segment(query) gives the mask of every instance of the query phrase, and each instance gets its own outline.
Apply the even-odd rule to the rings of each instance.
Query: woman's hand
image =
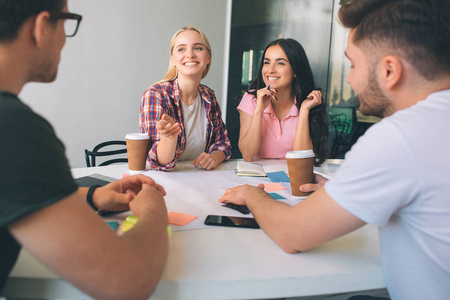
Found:
[[[174,121],[174,119],[168,115],[167,114],[163,114],[160,121],[156,123],[156,129],[160,132],[161,136],[170,139],[176,139],[181,131],[181,128],[179,123]]]
[[[269,87],[265,87],[257,91],[257,99],[256,110],[254,111],[258,111],[262,113],[268,106],[271,101],[273,100],[277,100],[276,96],[277,90],[273,88],[270,88],[270,84]]]
[[[212,155],[205,152],[201,153],[196,159],[191,162],[191,164],[195,166],[196,169],[199,165],[200,166],[205,169],[210,170],[216,167],[219,163]]]
[[[309,111],[313,108],[321,104],[322,104],[322,92],[319,90],[313,90],[308,96],[302,103],[301,106],[301,110],[305,110]]]

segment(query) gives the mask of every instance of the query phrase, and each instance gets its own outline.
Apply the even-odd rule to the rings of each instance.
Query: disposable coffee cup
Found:
[[[306,196],[311,193],[307,193],[299,191],[299,187],[303,184],[308,183],[313,183],[314,179],[314,175],[313,171],[315,154],[314,154],[313,150],[303,150],[299,151],[291,151],[286,153],[286,156],[291,188],[293,196]]]
[[[125,136],[127,146],[127,150],[129,171],[130,174],[137,174],[141,173],[145,171],[146,161],[148,149],[149,139],[150,139],[147,134],[137,133],[130,133]]]

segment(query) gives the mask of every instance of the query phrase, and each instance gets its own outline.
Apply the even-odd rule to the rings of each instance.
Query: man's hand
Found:
[[[154,186],[163,196],[167,195],[162,185],[156,184],[154,180],[147,176],[139,174],[141,175],[130,176],[117,180],[95,190],[93,197],[94,204],[99,210],[117,211],[129,209],[129,203],[142,189],[144,184]]]
[[[317,190],[325,184],[328,180],[322,176],[317,174],[315,174],[314,178],[315,183],[310,183],[301,185],[298,189],[302,192],[313,192]]]
[[[226,190],[224,195],[219,199],[219,202],[224,203],[233,203],[239,205],[247,205],[246,200],[247,196],[251,197],[259,193],[263,193],[266,194],[264,191],[264,185],[262,184],[257,185],[259,186],[243,185],[232,188]]]
[[[129,206],[133,214],[139,218],[149,213],[158,215],[167,222],[167,210],[164,199],[165,192],[162,192],[158,185],[153,185],[143,184],[140,191],[133,199],[130,203]]]

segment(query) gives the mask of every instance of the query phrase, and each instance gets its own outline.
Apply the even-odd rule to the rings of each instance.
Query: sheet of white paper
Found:
[[[198,216],[198,218],[184,226],[170,225],[173,231],[188,230],[204,228],[210,228],[210,226],[204,225],[204,221],[207,215],[218,215],[233,216],[252,217],[252,214],[244,215],[237,211],[223,206],[218,201],[224,194],[226,189],[245,184],[249,184],[255,186],[259,184],[270,183],[270,179],[266,177],[249,177],[237,176],[234,171],[235,163],[227,163],[223,167],[210,171],[206,171],[197,169],[187,166],[181,167],[169,172],[153,171],[147,171],[144,174],[152,178],[164,187],[167,193],[165,199],[168,212],[174,211]],[[295,205],[302,201],[306,197],[292,197],[290,183],[285,182],[281,183],[287,189],[276,192],[287,199],[283,200],[277,200],[290,205]],[[272,160],[270,165],[264,165],[264,161],[261,162],[266,172],[288,171],[285,161],[281,160],[277,161]],[[109,220],[122,222],[132,212],[128,212],[107,218]],[[328,177],[331,176],[321,168],[316,168],[317,171]]]

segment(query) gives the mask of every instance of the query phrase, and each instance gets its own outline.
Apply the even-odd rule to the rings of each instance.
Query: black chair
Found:
[[[115,140],[113,141],[109,141],[103,142],[95,146],[92,151],[85,149],[85,158],[87,167],[96,167],[96,157],[102,157],[106,156],[117,155],[127,153],[126,145],[126,141]],[[99,166],[104,166],[116,163],[127,163],[129,158],[121,158],[115,158],[106,160],[99,164]],[[105,147],[117,148],[113,150],[101,150]],[[120,148],[122,149],[117,149],[118,146],[126,146]]]

